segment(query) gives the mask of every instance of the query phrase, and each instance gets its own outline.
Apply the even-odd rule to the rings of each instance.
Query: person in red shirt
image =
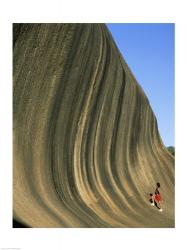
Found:
[[[161,213],[163,211],[161,203],[161,199],[160,188],[160,184],[158,181],[156,184],[156,188],[155,193],[154,195],[150,194],[151,198],[150,199],[151,205],[153,205],[153,207],[155,203]]]

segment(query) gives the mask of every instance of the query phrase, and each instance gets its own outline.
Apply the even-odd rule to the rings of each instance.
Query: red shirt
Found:
[[[155,195],[155,199],[158,201],[162,200],[161,199],[160,193]]]

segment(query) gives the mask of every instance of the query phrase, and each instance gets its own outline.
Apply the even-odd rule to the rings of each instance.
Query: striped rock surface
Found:
[[[174,227],[174,159],[163,144],[158,131],[157,122],[147,98],[119,52],[111,35],[104,24],[14,24],[13,76],[14,80],[13,93],[14,158],[13,169],[13,214],[15,219],[31,227]],[[149,193],[154,192],[156,182],[160,182],[163,201],[163,210],[161,214],[156,207],[151,207],[149,203]]]

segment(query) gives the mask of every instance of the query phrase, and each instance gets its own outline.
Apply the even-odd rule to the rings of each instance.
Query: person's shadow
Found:
[[[154,205],[159,209],[160,209],[158,205],[154,199]],[[152,199],[148,200],[151,202],[149,203],[152,203]]]

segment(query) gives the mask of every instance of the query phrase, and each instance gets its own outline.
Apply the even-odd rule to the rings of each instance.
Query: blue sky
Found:
[[[142,87],[149,100],[154,113],[157,119],[160,134],[163,141],[166,146],[175,146],[174,135],[174,129],[175,117],[174,88],[174,36],[175,28],[174,24],[115,24],[107,24],[108,27],[120,51],[130,68],[138,82]]]

